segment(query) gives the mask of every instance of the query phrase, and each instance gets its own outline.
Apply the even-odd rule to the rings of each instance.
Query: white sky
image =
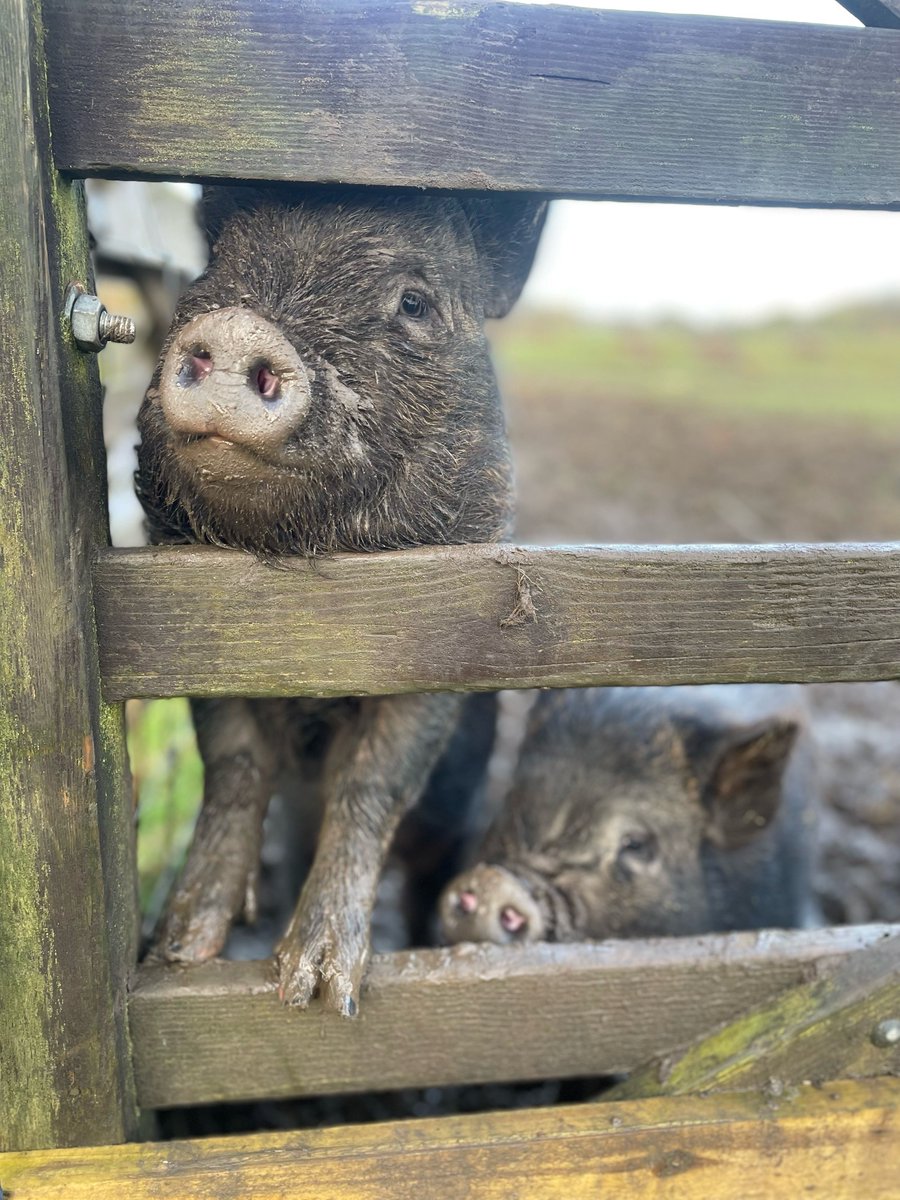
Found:
[[[860,298],[900,293],[900,213],[881,213],[562,201],[555,204],[524,299],[526,303],[563,307],[597,318],[628,319],[675,315],[699,321],[756,319],[774,312],[809,314]],[[860,26],[858,21],[830,0],[609,0],[579,6],[694,13]]]

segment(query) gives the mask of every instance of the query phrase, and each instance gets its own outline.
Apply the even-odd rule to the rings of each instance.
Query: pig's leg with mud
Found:
[[[154,935],[151,957],[169,961],[196,962],[215,957],[223,948],[234,920],[243,912],[251,922],[255,918],[256,900],[263,822],[271,795],[277,765],[275,756],[245,699],[193,702],[192,707],[199,746],[205,769],[204,798],[185,866]]]
[[[305,1007],[317,991],[330,1009],[349,1017],[356,1013],[360,981],[368,958],[370,921],[376,889],[391,840],[404,813],[418,800],[437,761],[447,745],[460,712],[464,697],[448,694],[389,696],[363,701],[357,720],[341,728],[328,750],[323,779],[325,805],[316,856],[290,925],[276,950],[282,999],[287,1004]]]

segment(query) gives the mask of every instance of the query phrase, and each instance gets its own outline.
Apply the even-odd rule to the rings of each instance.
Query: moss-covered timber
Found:
[[[727,682],[840,681],[900,678],[900,542],[866,545],[519,547],[491,545],[450,546],[285,561],[276,568],[238,552],[197,546],[111,550],[98,557],[94,573],[103,685],[107,699],[180,695],[330,696],[472,689]]]
[[[202,1200],[224,1197],[306,1200],[512,1200],[793,1200],[801,1196],[834,1200],[895,1200],[900,1149],[900,1080],[861,1082],[839,1081],[778,1099],[756,1095],[668,1098],[612,1104],[586,1104],[409,1121],[62,1152],[0,1155],[0,1180],[21,1200],[155,1200],[162,1197]]]
[[[609,1097],[617,1099],[763,1087],[776,1095],[805,1081],[819,1082],[837,1076],[900,1075],[900,1043],[882,1044],[876,1033],[881,1022],[895,1020],[900,1014],[900,933],[894,932],[834,964],[816,978],[789,989],[775,999],[753,1008],[683,1050],[655,1060],[613,1089]]]
[[[900,90],[895,39],[891,31],[459,0],[227,0],[79,0],[46,0],[52,39],[54,141],[58,164],[73,172],[144,176],[187,175],[471,189],[507,189],[583,196],[735,203],[886,207],[900,203]]]
[[[125,975],[134,954],[134,912],[130,841],[130,804],[125,775],[120,713],[99,700],[89,563],[97,542],[106,540],[99,384],[94,363],[77,352],[64,330],[60,312],[66,282],[86,278],[89,267],[81,188],[63,181],[49,168],[46,78],[39,4],[9,0],[0,13],[0,421],[0,1035],[0,1148],[11,1149],[121,1140],[132,1129],[133,1105],[125,1020]]]

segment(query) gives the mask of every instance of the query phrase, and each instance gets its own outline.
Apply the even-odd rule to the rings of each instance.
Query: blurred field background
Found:
[[[900,293],[806,317],[773,316],[752,322],[696,323],[671,318],[589,320],[576,312],[544,309],[528,302],[490,331],[507,411],[519,492],[518,540],[537,543],[829,540],[895,540],[900,530]],[[101,295],[109,307],[137,315],[141,335],[137,347],[107,347],[100,359],[107,391],[105,409],[113,538],[118,545],[143,541],[140,513],[131,490],[135,416],[178,290],[202,262],[202,247],[183,219],[191,204],[164,192],[163,216],[135,218],[135,193],[128,191],[124,224],[115,217],[115,189],[143,186],[105,184],[93,203]],[[129,743],[140,824],[139,851],[142,903],[150,917],[159,910],[184,850],[202,790],[202,775],[185,700],[128,704]],[[139,263],[116,229],[139,227],[151,248]],[[161,263],[159,246],[181,247]]]
[[[638,325],[587,324],[567,314],[524,313],[495,329],[494,338],[517,469],[521,540],[642,542],[891,539],[900,531],[900,302],[847,308],[813,320],[775,319],[745,327],[695,328],[670,321]]]

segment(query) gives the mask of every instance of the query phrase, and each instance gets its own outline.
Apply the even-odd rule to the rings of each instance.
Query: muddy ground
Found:
[[[900,423],[878,423],[831,416],[821,420],[762,411],[751,415],[734,408],[710,409],[574,388],[552,395],[531,391],[515,377],[507,385],[508,419],[517,472],[518,540],[534,542],[698,542],[894,540],[900,537]]]

